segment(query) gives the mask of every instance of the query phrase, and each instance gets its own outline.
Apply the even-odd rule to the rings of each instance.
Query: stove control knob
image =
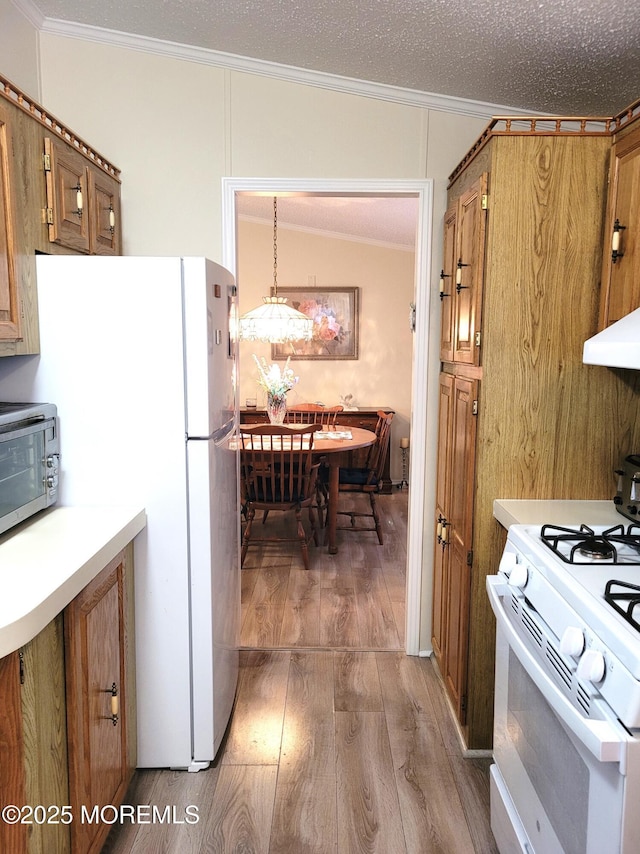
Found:
[[[517,556],[515,552],[504,551],[499,566],[499,570],[506,575],[509,576],[517,564]]]
[[[597,650],[587,650],[579,660],[576,673],[578,678],[584,680],[596,683],[601,681],[604,677],[605,673],[605,661],[603,653]]]
[[[627,512],[631,514],[632,515],[636,515],[638,512],[638,508],[634,505],[631,504],[627,506]]]
[[[560,643],[560,650],[563,655],[575,657],[581,656],[584,650],[585,644],[585,639],[582,629],[574,626],[568,626],[563,633]]]
[[[523,564],[518,563],[512,569],[508,579],[508,583],[510,586],[522,589],[526,586],[528,579],[528,568]]]

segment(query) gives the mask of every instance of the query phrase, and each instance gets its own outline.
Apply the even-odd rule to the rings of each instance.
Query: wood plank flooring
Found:
[[[382,650],[404,649],[407,515],[407,491],[379,496],[384,526],[384,545],[380,546],[375,532],[361,533],[338,531],[338,555],[329,555],[325,547],[309,547],[310,570],[304,569],[298,544],[257,544],[249,549],[242,572],[242,616],[241,645],[246,648],[344,648]],[[292,517],[271,513],[265,523],[275,529],[293,529]],[[360,501],[366,509],[369,503],[365,495],[345,495],[341,496],[341,504],[356,506]]]
[[[104,854],[232,854],[471,854],[497,854],[488,819],[488,759],[463,759],[439,679],[430,660],[405,656],[401,645],[404,620],[404,547],[407,493],[381,497],[389,535],[383,547],[362,542],[360,535],[339,534],[340,554],[329,557],[324,549],[311,549],[311,568],[305,577],[299,554],[294,548],[289,559],[263,554],[243,571],[243,626],[240,676],[234,714],[215,765],[196,774],[165,770],[137,771],[125,802],[132,805],[172,806],[178,823],[115,824],[103,849]],[[197,807],[199,822],[186,822],[187,806]]]

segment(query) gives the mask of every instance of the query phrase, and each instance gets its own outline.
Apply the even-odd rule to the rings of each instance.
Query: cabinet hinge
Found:
[[[478,413],[478,401],[479,400],[475,399],[472,404],[472,415],[477,415]]]
[[[480,347],[481,343],[481,331],[477,331],[475,334],[475,345],[476,347]]]
[[[50,155],[45,153],[44,155],[43,153],[43,168],[45,172],[51,171],[51,160]]]
[[[24,686],[25,680],[25,674],[24,653],[21,651],[19,651],[19,672],[20,684]]]
[[[53,213],[53,209],[51,208],[46,208],[45,211],[45,220],[46,224],[51,225],[54,223]]]
[[[471,566],[473,562],[473,551],[471,550],[467,552],[467,566]]]
[[[466,712],[467,706],[467,696],[468,695],[464,694],[461,697],[461,711]]]
[[[483,194],[481,198],[481,209],[483,210],[487,210],[488,208],[488,194]]]

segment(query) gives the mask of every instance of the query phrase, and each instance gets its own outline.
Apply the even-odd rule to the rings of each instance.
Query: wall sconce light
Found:
[[[624,257],[624,253],[620,251],[621,236],[620,232],[626,229],[626,227],[620,224],[619,220],[616,218],[613,226],[612,245],[612,263],[615,264],[618,259]]]

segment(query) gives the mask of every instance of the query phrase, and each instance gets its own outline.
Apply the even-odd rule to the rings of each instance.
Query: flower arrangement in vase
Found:
[[[289,366],[290,361],[288,357],[283,369],[277,364],[267,365],[265,358],[259,360],[254,353],[254,359],[259,371],[258,383],[267,392],[267,411],[270,423],[275,424],[283,424],[286,411],[286,393],[298,382],[299,378],[295,376],[293,371]]]

